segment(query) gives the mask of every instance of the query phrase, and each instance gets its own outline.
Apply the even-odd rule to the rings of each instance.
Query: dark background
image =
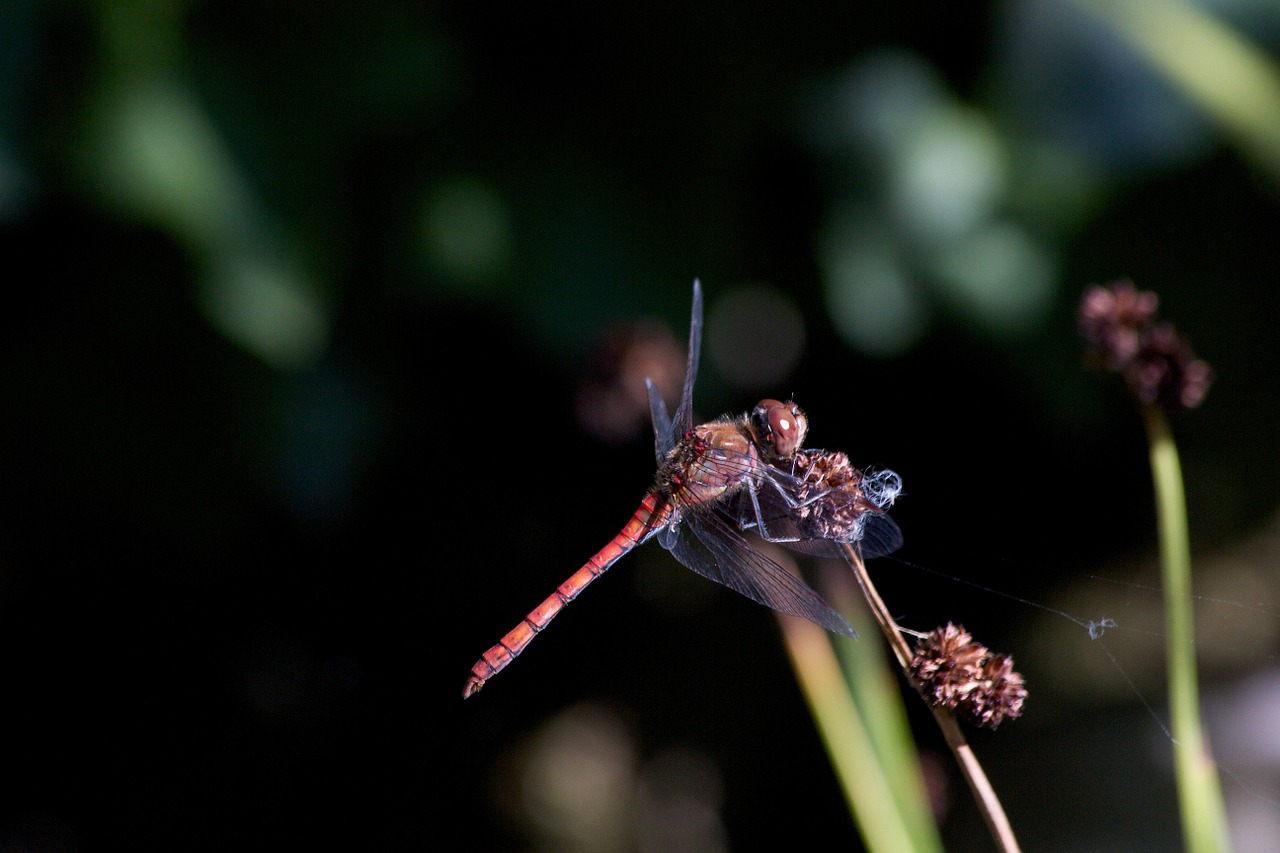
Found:
[[[1127,276],[1151,291],[1217,375],[1204,407],[1176,420],[1196,552],[1207,710],[1241,850],[1265,849],[1280,819],[1276,709],[1277,291],[1280,168],[1242,137],[1147,63],[1111,25],[1070,4],[725,5],[666,11],[580,4],[18,3],[0,13],[0,218],[8,306],[0,315],[4,455],[0,475],[0,851],[376,848],[386,850],[748,850],[860,845],[767,611],[693,576],[652,543],[624,559],[513,666],[466,703],[459,694],[473,660],[619,530],[651,481],[652,435],[619,394],[682,359],[693,278],[706,288],[709,321],[696,407],[704,419],[791,394],[810,413],[812,442],[902,474],[903,560],[871,566],[903,624],[925,630],[951,618],[1015,658],[1032,691],[1025,717],[973,740],[1026,850],[1176,849],[1178,825],[1166,738],[1151,486],[1141,422],[1118,380],[1085,370],[1073,319],[1084,287]],[[988,849],[986,834],[917,702],[909,705],[934,780],[947,794],[940,821],[949,849]],[[1273,58],[1280,46],[1280,17],[1240,3],[1223,20]],[[1105,653],[1067,617],[1118,620]]]

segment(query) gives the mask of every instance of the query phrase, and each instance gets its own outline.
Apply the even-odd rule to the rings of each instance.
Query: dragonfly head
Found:
[[[751,413],[751,424],[758,444],[771,456],[781,459],[789,459],[799,450],[802,445],[808,429],[807,418],[797,405],[792,402],[785,403],[771,399],[764,399],[757,404]]]

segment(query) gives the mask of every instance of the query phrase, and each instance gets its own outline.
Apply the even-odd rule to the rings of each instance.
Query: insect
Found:
[[[843,453],[801,449],[808,429],[808,419],[795,403],[763,399],[747,414],[693,425],[692,392],[698,366],[702,326],[702,289],[695,280],[686,373],[679,404],[672,418],[652,382],[647,382],[658,467],[654,482],[629,520],[613,538],[475,663],[462,695],[469,698],[512,662],[564,607],[629,551],[654,538],[686,567],[778,612],[804,617],[838,634],[856,635],[845,619],[805,583],[753,545],[746,532],[812,555],[835,555],[841,543],[856,543],[865,558],[889,553],[901,546],[901,532],[885,512],[901,488],[897,475],[887,470],[870,476],[851,466]]]

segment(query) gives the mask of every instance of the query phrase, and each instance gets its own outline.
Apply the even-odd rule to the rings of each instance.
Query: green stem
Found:
[[[1192,853],[1214,853],[1231,849],[1217,772],[1200,720],[1191,595],[1191,560],[1183,482],[1177,448],[1162,410],[1154,404],[1142,408],[1150,446],[1150,459],[1155,490],[1166,617],[1167,649],[1172,734],[1175,742],[1175,767],[1186,849]]]
[[[941,844],[935,839],[929,840],[928,829],[911,818],[894,792],[894,785],[872,742],[870,731],[842,676],[838,660],[825,630],[804,619],[779,615],[778,619],[794,670],[866,848],[872,851],[941,851]]]
[[[882,645],[867,640],[851,641],[828,637],[835,647],[848,691],[865,722],[874,748],[899,810],[904,814],[915,843],[914,851],[942,853],[943,848],[914,737],[904,701],[904,694],[896,671],[892,668]],[[857,602],[856,591],[845,575],[838,587],[850,595],[838,594],[831,601],[861,636],[874,637],[875,628],[868,610]]]

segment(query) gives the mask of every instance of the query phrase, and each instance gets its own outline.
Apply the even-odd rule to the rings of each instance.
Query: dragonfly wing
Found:
[[[681,534],[681,525],[677,525],[667,524],[657,529],[656,533],[659,543],[668,550],[674,551]]]
[[[903,538],[900,528],[888,515],[881,513],[872,513],[865,517],[863,525],[863,534],[859,544],[864,558],[869,558],[891,554],[899,549],[903,544]]]
[[[680,401],[673,420],[673,429],[677,435],[682,436],[692,428],[692,392],[698,369],[703,318],[703,299],[700,281],[695,279],[693,287],[693,299],[686,373]]]
[[[759,532],[760,526],[764,528],[763,536],[796,552],[816,557],[838,558],[843,554],[840,543],[824,539],[816,538],[799,523],[794,511],[770,485],[766,483],[753,501],[750,493],[745,490],[735,499],[737,524],[740,529]]]
[[[887,555],[899,550],[903,543],[903,537],[900,529],[891,517],[880,512],[868,511],[861,519],[860,535],[850,543],[858,549],[864,560]],[[838,540],[797,538],[792,541],[778,542],[794,551],[816,557],[841,557],[844,553],[844,542]],[[789,526],[785,524],[771,524],[766,527],[771,537],[787,536]]]
[[[857,634],[844,618],[799,578],[751,545],[727,515],[716,510],[690,514],[680,526],[674,542],[668,546],[676,558],[689,569],[776,611],[805,618],[835,633],[852,636]]]
[[[846,528],[844,532],[857,534],[855,539],[842,537],[823,538],[824,528],[790,502],[785,495],[795,496],[797,479],[773,467],[756,492],[755,501],[747,489],[735,498],[735,510],[741,529],[755,529],[762,524],[768,538],[798,552],[822,557],[840,556],[843,552],[842,543],[847,541],[859,548],[864,558],[883,556],[896,551],[904,543],[900,529],[888,515],[868,502],[857,501],[859,525],[855,528]],[[827,510],[837,508],[839,504],[827,503]]]
[[[651,379],[646,378],[646,382],[651,416],[655,434],[655,449],[658,462],[662,463],[674,445],[673,423],[668,414],[665,403],[658,389]]]

